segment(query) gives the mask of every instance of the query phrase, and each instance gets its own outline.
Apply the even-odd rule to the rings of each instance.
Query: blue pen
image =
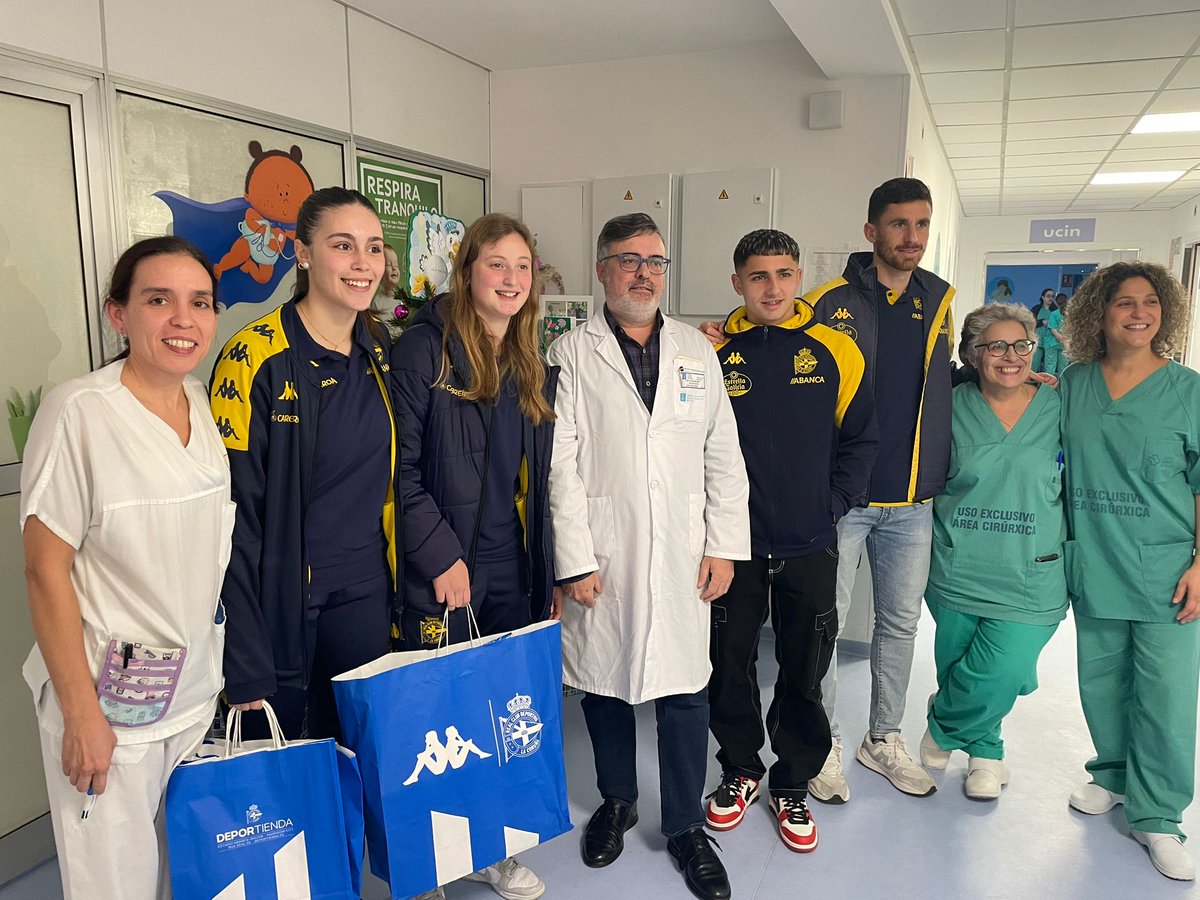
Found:
[[[86,792],[87,796],[85,804],[80,816],[81,820],[85,820],[89,818],[96,801],[96,795],[90,785]]]
[[[1059,451],[1056,461],[1058,470],[1061,471],[1064,465],[1064,455],[1063,451]]]

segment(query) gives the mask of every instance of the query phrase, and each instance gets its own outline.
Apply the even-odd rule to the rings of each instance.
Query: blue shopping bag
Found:
[[[373,873],[389,883],[394,898],[406,898],[454,880],[570,830],[562,742],[561,641],[558,622],[543,622],[509,633],[442,649],[394,653],[332,679],[346,745],[356,753],[363,778],[368,856]]]
[[[263,704],[273,733],[270,741],[241,742],[239,711],[231,711],[224,745],[208,743],[174,770],[167,786],[166,823],[172,886],[175,900],[355,900],[360,896],[363,847],[362,791],[355,755],[330,740],[285,741],[269,705]]]

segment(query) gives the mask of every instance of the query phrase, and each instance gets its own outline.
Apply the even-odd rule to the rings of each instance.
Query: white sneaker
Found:
[[[1124,795],[1114,793],[1093,782],[1089,782],[1076,789],[1069,797],[1069,805],[1076,810],[1089,815],[1100,815],[1108,812],[1117,805],[1124,804]]]
[[[412,900],[446,900],[445,894],[442,887],[439,887],[423,893],[412,898]]]
[[[808,793],[813,798],[826,803],[841,804],[849,800],[850,792],[842,764],[842,744],[836,740],[819,774],[808,782]]]
[[[465,876],[465,880],[488,883],[496,893],[507,900],[531,900],[542,896],[546,888],[544,882],[533,872],[512,856],[496,864]]]
[[[968,772],[964,786],[965,795],[974,800],[994,800],[1000,797],[1002,789],[1009,781],[1010,775],[1009,770],[1004,760],[972,757],[969,758]]]
[[[952,755],[952,750],[945,750],[939,746],[927,727],[919,746],[919,752],[922,763],[929,768],[941,770],[946,767]]]
[[[1186,881],[1195,880],[1195,864],[1190,854],[1186,851],[1180,838],[1174,834],[1152,833],[1131,830],[1131,835],[1140,843],[1147,847],[1153,865],[1162,874],[1171,879]]]
[[[856,753],[857,760],[868,768],[884,776],[900,791],[915,796],[927,796],[936,792],[936,786],[929,774],[911,758],[901,735],[897,732],[891,732],[882,740],[874,741],[868,732]]]

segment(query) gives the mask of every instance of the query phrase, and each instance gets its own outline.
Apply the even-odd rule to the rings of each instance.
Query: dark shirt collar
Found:
[[[619,338],[623,337],[629,340],[633,340],[618,323],[605,302],[603,309],[603,313],[608,324],[613,333]],[[664,322],[664,318],[660,310],[657,310],[652,331],[652,335],[656,334],[661,328]]]

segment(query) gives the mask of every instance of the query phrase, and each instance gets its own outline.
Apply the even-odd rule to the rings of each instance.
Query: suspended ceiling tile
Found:
[[[1138,115],[1153,94],[1149,92],[1134,92],[1083,96],[1067,96],[1045,99],[1009,101],[1008,110],[1010,122],[1030,122],[1084,118],[1094,116]]]
[[[1093,95],[1127,91],[1151,91],[1159,89],[1167,75],[1174,67],[1178,59],[1145,59],[1140,60],[1013,70],[1011,77],[1009,95],[1011,100],[1065,97],[1077,95]]]
[[[1095,164],[1083,163],[1082,164],[1048,165],[1035,167],[1040,177],[1056,176],[1065,179],[1073,176],[1082,178],[1090,175],[1096,168]],[[1027,177],[1031,169],[1027,167],[1015,166],[1010,164],[1005,167],[1006,175],[1021,173],[1016,177]]]
[[[962,32],[1005,28],[1007,15],[1004,4],[994,3],[971,3],[960,0],[896,0],[904,30],[910,35],[915,35],[946,32]]]
[[[931,103],[934,120],[940,126],[988,124],[1000,124],[1003,120],[1003,101],[986,101],[985,102]]]
[[[963,157],[950,159],[950,163],[955,172],[959,172],[976,169],[981,169],[994,168],[998,170],[1001,164],[1001,159],[999,154],[989,157]]]
[[[1091,174],[1069,177],[1045,175],[1015,176],[1010,173],[1005,175],[1005,188],[1012,186],[1017,187],[1038,185],[1057,188],[1068,187],[1082,188],[1090,180]]]
[[[1003,71],[993,71],[940,73],[931,74],[923,77],[927,95],[930,103],[969,102],[974,101],[1003,100],[1004,76]]]
[[[1107,155],[1102,151],[1080,152],[1034,155],[1017,155],[1006,158],[1006,168],[1017,168],[1036,167],[1042,165],[1052,165],[1097,164]]]
[[[1120,136],[1108,135],[1087,136],[1034,140],[1007,140],[1004,147],[1006,156],[1096,150],[1110,150],[1118,141]]]
[[[1110,159],[1105,161],[1104,165],[1099,169],[1100,174],[1113,173],[1185,171],[1192,166],[1190,162],[1175,160],[1138,161],[1123,161],[1117,162]]]
[[[1162,166],[1155,166],[1151,168],[1178,168],[1181,162],[1188,167],[1200,160],[1200,153],[1197,148],[1179,147],[1177,148],[1119,149],[1114,151],[1109,157],[1109,162],[1139,162],[1144,166],[1150,163],[1163,162]]]
[[[1200,11],[1172,15],[1144,16],[1015,29],[1012,64],[1014,68],[1123,60],[1135,60],[1185,56],[1200,31]]]
[[[1160,114],[1182,112],[1195,112],[1200,111],[1200,88],[1189,88],[1185,89],[1173,89],[1164,91],[1153,101],[1147,112],[1154,114]]]
[[[1195,9],[1195,0],[1141,0],[1135,5],[1125,0],[1055,0],[1049,3],[1042,0],[1021,0],[1016,5],[1015,25],[1020,26],[1087,21],[1091,20],[1172,13]]]
[[[1167,86],[1170,89],[1185,89],[1200,88],[1200,57],[1193,57],[1186,62]]]
[[[1098,118],[1076,119],[1057,121],[1009,123],[1006,133],[1008,141],[1016,141],[1051,138],[1065,138],[1095,135],[1123,135],[1137,120],[1131,116],[1108,116]]]
[[[911,41],[919,71],[924,74],[943,72],[975,71],[987,69],[1003,69],[1005,64],[1006,42],[1006,31],[1001,28],[995,30],[921,35],[911,36]]]
[[[996,157],[1000,151],[1000,141],[957,144],[945,144],[946,155],[952,159],[960,157]]]
[[[999,142],[1001,138],[1001,124],[987,125],[939,126],[938,130],[944,143],[951,144],[982,142]]]

